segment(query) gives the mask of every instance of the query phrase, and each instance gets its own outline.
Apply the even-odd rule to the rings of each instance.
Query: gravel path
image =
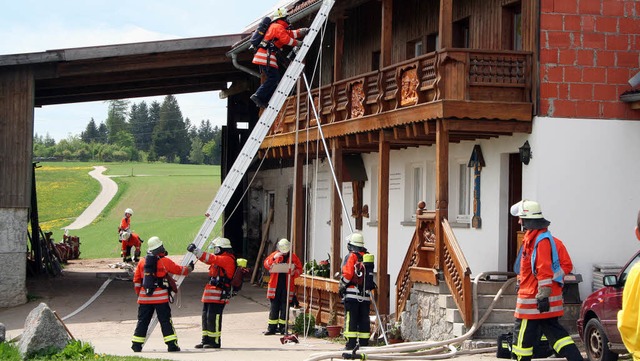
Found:
[[[103,174],[102,173],[107,169],[103,166],[94,166],[94,170],[89,173],[92,177],[100,182],[102,189],[99,195],[95,199],[75,221],[63,229],[73,230],[80,229],[92,223],[108,204],[117,192],[118,188],[117,184],[111,179]]]

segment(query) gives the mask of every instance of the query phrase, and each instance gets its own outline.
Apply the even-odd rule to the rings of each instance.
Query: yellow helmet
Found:
[[[153,251],[163,246],[163,244],[159,237],[153,236],[155,237],[151,237],[148,241],[148,251]]]
[[[288,16],[288,11],[285,9],[287,8],[279,8],[275,10],[272,16],[272,21],[274,21],[278,19],[284,18]]]
[[[524,199],[519,202],[511,206],[510,212],[513,216],[517,216],[523,219],[540,219],[544,218],[542,214],[540,205],[538,202]]]
[[[288,253],[290,250],[290,242],[286,239],[283,238],[282,240],[281,238],[277,244],[277,248],[279,252],[284,253]]]
[[[358,247],[364,247],[364,239],[361,233],[351,233],[347,238],[348,244]]]

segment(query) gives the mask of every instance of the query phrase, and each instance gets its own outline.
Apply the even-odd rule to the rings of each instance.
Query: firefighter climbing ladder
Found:
[[[202,248],[215,227],[235,190],[242,179],[265,137],[296,82],[300,76],[304,67],[303,61],[316,36],[327,19],[335,0],[324,0],[306,35],[300,48],[297,52],[295,58],[289,66],[269,102],[268,106],[263,112],[260,118],[221,185],[214,199],[207,210],[208,216],[198,233],[193,242],[198,248]],[[193,254],[187,252],[180,264],[185,266],[196,259]],[[155,316],[147,332],[147,340],[157,323]],[[178,286],[182,283],[184,276],[177,278]]]

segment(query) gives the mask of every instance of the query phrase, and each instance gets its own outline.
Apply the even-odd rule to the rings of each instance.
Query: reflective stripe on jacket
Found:
[[[301,36],[299,30],[286,30],[289,25],[285,20],[278,19],[270,25],[263,39],[264,42],[272,42],[275,47],[279,50],[286,46],[290,46],[294,47],[299,45],[299,41],[295,40]],[[275,53],[275,49],[271,50],[261,47],[260,47],[254,56],[252,63],[258,65],[269,66],[274,68],[278,68],[277,59]]]
[[[294,253],[289,253],[291,259],[290,261],[294,268],[290,270],[291,278],[289,284],[289,301],[291,301],[295,292],[295,286],[294,281],[302,272],[302,265],[298,257]],[[276,288],[278,284],[278,279],[281,274],[285,278],[287,273],[270,273],[270,277],[268,285],[267,298],[271,299],[275,298]],[[273,264],[286,263],[282,254],[277,257],[276,256],[281,252],[275,251],[264,260],[263,265],[265,269],[270,270]]]
[[[361,261],[365,252],[350,252],[348,257],[344,260],[341,271],[343,280],[348,284],[346,291],[345,298],[354,299],[361,301],[369,301],[369,291],[363,291],[354,284],[350,284],[354,278],[359,277],[364,277],[364,274],[360,275],[356,275],[356,264]],[[364,269],[361,271],[364,272]]]
[[[130,227],[130,216],[128,219],[125,215],[121,221],[121,223],[118,229],[118,233],[120,233],[122,231],[129,231]]]
[[[151,296],[147,296],[145,289],[142,287],[142,283],[144,276],[144,271],[145,257],[139,261],[135,271],[133,281],[134,285],[134,289],[138,297],[137,303],[142,304],[159,304],[169,302],[169,294],[166,288],[157,287]],[[190,268],[178,265],[170,259],[165,257],[160,257],[157,262],[156,277],[159,283],[168,275],[189,275],[189,269]]]
[[[222,275],[223,272],[219,269],[224,269],[224,272],[228,278],[233,277],[236,267],[236,262],[235,258],[232,254],[225,252],[219,255],[215,255],[211,253],[203,252],[197,259],[209,265],[209,273],[210,279],[215,278]],[[229,298],[222,299],[222,289],[209,283],[206,283],[201,300],[204,303],[216,303],[220,304],[229,303]]]
[[[520,264],[520,270],[518,277],[520,284],[514,316],[517,318],[524,319],[543,319],[563,316],[563,310],[562,287],[558,282],[553,282],[554,274],[552,267],[552,249],[549,238],[544,238],[539,241],[536,247],[536,240],[539,234],[546,232],[546,229],[541,230],[529,230],[525,233],[522,246]],[[551,287],[551,293],[549,298],[550,308],[549,312],[540,313],[537,309],[537,303],[536,296],[539,287]],[[534,265],[531,260],[535,246],[537,249],[537,256]]]

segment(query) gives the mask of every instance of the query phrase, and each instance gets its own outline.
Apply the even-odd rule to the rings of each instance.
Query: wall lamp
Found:
[[[520,160],[523,164],[528,165],[530,160],[532,157],[532,153],[530,145],[528,141],[528,139],[519,149]]]

